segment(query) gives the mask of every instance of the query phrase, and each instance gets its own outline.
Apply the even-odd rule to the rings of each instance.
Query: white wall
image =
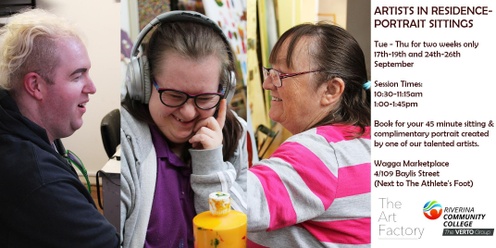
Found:
[[[83,162],[89,174],[94,176],[97,171],[102,168],[108,159],[103,146],[100,131],[100,122],[104,115],[114,109],[120,107],[121,66],[120,61],[120,0],[37,0],[37,7],[49,10],[74,22],[80,27],[86,39],[86,45],[92,64],[90,75],[97,89],[96,94],[90,96],[90,101],[87,106],[87,111],[83,117],[84,125],[70,137],[63,139],[64,147],[76,153]]]

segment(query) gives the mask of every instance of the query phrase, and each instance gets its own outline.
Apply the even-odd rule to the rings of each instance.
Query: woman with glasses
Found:
[[[272,68],[263,68],[264,81],[263,88],[270,91],[271,99],[269,115],[271,119],[282,124],[293,135],[280,145],[268,159],[262,160],[248,170],[248,247],[370,247],[370,106],[370,84],[367,79],[366,65],[363,53],[355,39],[346,31],[338,26],[322,23],[316,24],[301,24],[290,29],[283,34],[275,45],[269,58]]]
[[[278,122],[294,135],[281,145],[269,159],[261,161],[258,166],[252,167],[249,174],[249,242],[268,247],[336,247],[342,245],[348,247],[362,247],[370,245],[370,93],[363,52],[354,38],[341,27],[320,23],[315,25],[303,24],[295,27],[284,33],[274,47],[269,58],[272,68],[264,68],[263,88],[270,91],[272,99],[269,115],[272,120]],[[255,204],[251,199],[257,199]]]
[[[123,101],[121,141],[122,152],[121,209],[121,231],[123,247],[193,247],[193,233],[192,218],[208,205],[208,198],[198,198],[197,210],[194,203],[194,191],[200,191],[200,195],[222,190],[227,191],[239,202],[245,201],[235,198],[246,195],[247,152],[245,145],[246,123],[227,107],[225,87],[231,75],[232,61],[229,56],[229,49],[219,32],[210,26],[195,22],[183,20],[158,24],[151,35],[144,54],[149,68],[146,75],[151,92],[148,102],[133,99],[128,93]],[[197,175],[211,167],[223,170],[218,174],[209,176]],[[191,182],[202,181],[202,188],[192,188]],[[218,182],[221,179],[221,184],[207,185],[209,181]]]

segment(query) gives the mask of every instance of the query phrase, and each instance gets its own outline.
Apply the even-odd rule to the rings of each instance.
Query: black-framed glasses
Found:
[[[154,86],[159,94],[161,102],[166,106],[171,107],[179,107],[186,103],[189,98],[193,98],[196,107],[202,110],[208,110],[217,107],[217,106],[224,95],[221,93],[203,93],[192,95],[186,93],[181,91],[170,89],[160,88],[154,79],[153,82]]]
[[[286,78],[293,77],[309,73],[324,71],[321,69],[308,71],[293,73],[283,73],[273,68],[270,68],[262,67],[264,82],[270,75],[271,80],[275,87],[282,87],[282,80]]]

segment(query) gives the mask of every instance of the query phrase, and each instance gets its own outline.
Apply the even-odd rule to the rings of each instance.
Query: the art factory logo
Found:
[[[475,207],[471,206],[445,206],[444,208],[436,201],[429,201],[424,205],[423,212],[425,217],[431,220],[442,219],[443,230],[442,235],[445,236],[493,236],[494,228],[478,228],[484,226],[485,223],[486,213],[477,212]]]
[[[443,210],[441,204],[440,204],[436,201],[427,201],[429,202],[425,203],[423,210],[424,216],[429,219],[434,220],[438,218],[442,215]]]

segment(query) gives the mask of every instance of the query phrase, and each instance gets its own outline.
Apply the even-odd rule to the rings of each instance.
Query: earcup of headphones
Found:
[[[225,97],[223,97],[227,100],[227,104],[231,104],[230,103],[234,95],[236,86],[236,75],[234,71],[230,71],[230,74],[228,78],[229,79],[226,90]]]
[[[132,100],[138,101],[144,104],[148,104],[150,99],[151,91],[150,73],[148,61],[146,56],[140,56],[138,57],[132,57],[128,65],[127,70],[126,86],[127,92]]]
[[[149,65],[148,61],[146,57],[147,56],[142,56],[141,59],[141,76],[143,95],[143,99],[142,103],[147,104],[148,104],[151,96],[151,77]]]

